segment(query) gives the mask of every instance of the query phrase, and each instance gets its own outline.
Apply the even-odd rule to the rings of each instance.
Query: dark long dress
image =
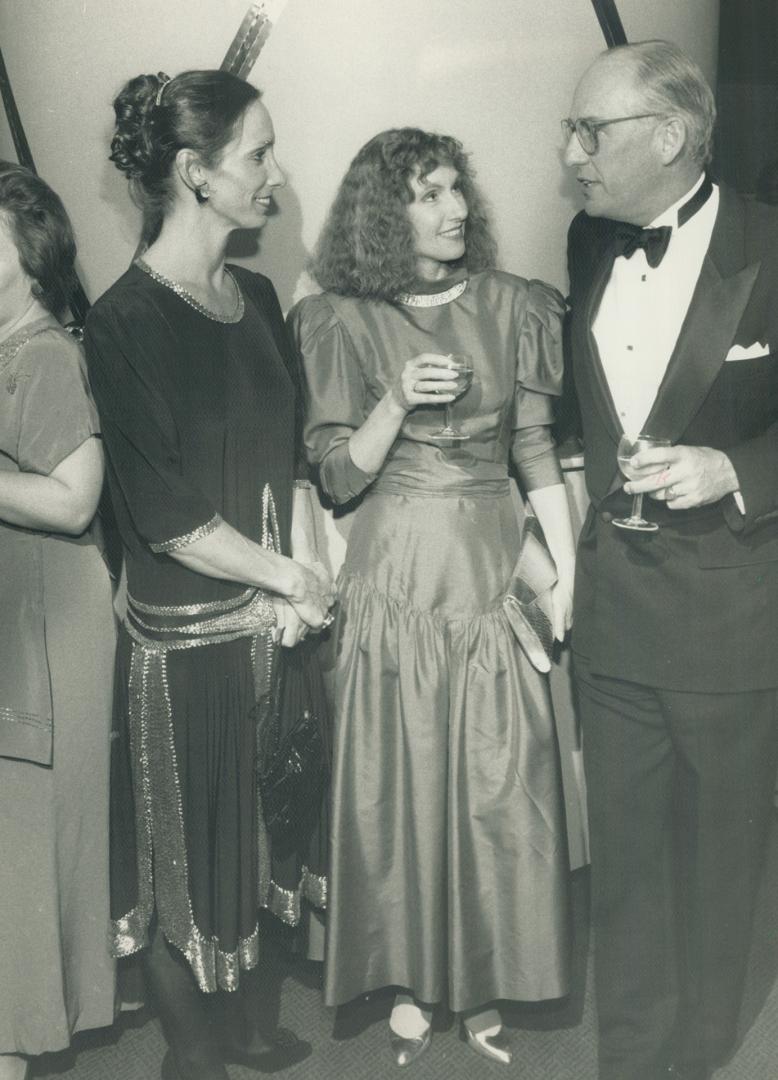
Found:
[[[567,861],[558,756],[547,680],[530,665],[513,636],[500,604],[518,554],[519,530],[507,472],[511,453],[529,489],[562,482],[547,427],[561,380],[561,299],[551,287],[488,271],[407,303],[393,304],[328,295],[304,299],[291,316],[311,395],[305,442],[330,496],[338,503],[365,492],[353,522],[339,584],[336,647],[331,866],[325,993],[330,1005],[389,984],[407,987],[423,1002],[446,1000],[458,1012],[501,998],[531,1000],[564,995],[568,979]],[[396,378],[406,360],[421,352],[468,353],[475,369],[473,385],[453,409],[471,440],[454,448],[437,447],[429,435],[443,425],[442,408],[419,408],[409,414],[378,475],[361,473],[349,456],[348,441]]]
[[[266,627],[171,649],[162,658],[154,652],[151,626],[172,625],[185,637],[189,627],[246,613],[259,599],[243,586],[192,572],[166,554],[212,531],[222,519],[255,542],[267,542],[266,527],[274,504],[277,547],[288,555],[293,483],[300,459],[296,442],[296,386],[277,298],[269,280],[239,268],[231,268],[245,298],[245,314],[234,324],[210,319],[140,267],[133,265],[91,310],[84,340],[107,448],[109,484],[125,552],[128,604],[135,617],[123,625],[117,654],[112,799],[112,907],[115,951],[124,956],[144,946],[153,909],[166,938],[187,956],[202,990],[237,987],[240,969],[250,969],[258,960],[258,907],[268,907],[292,924],[298,919],[301,893],[322,904],[324,879],[301,865],[294,881],[275,881],[257,781],[257,666],[270,646]]]

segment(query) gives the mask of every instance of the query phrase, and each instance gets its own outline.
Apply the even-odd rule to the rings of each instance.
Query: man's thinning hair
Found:
[[[615,47],[606,55],[630,57],[635,65],[635,75],[644,93],[647,108],[657,112],[678,114],[685,122],[687,133],[687,150],[690,157],[702,167],[710,161],[712,154],[713,132],[716,116],[715,100],[712,91],[699,66],[681,49],[671,42],[657,39]]]

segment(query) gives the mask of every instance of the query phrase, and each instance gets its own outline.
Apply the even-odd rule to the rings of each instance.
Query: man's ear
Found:
[[[687,142],[687,131],[686,122],[681,116],[671,115],[662,122],[657,131],[658,146],[662,161],[664,165],[669,165],[676,161],[682,154]]]

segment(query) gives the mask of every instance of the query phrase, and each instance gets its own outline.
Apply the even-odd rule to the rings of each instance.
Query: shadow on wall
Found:
[[[287,175],[287,185],[276,193],[273,211],[265,227],[260,231],[250,231],[233,234],[228,247],[228,258],[246,265],[249,269],[258,270],[270,278],[274,285],[285,314],[294,302],[307,292],[317,291],[311,284],[300,293],[299,286],[311,255],[303,241],[303,214],[300,198]]]
[[[111,207],[119,221],[121,246],[129,245],[131,252],[128,266],[140,240],[142,223],[142,215],[140,210],[132,200],[127,179],[120,173],[109,159],[113,129],[113,123],[104,127],[100,144],[105,148],[99,174],[99,197],[101,203]],[[112,243],[115,247],[116,235],[105,237],[106,243]],[[90,297],[93,303],[98,296]],[[123,273],[127,267],[123,267],[119,273]]]

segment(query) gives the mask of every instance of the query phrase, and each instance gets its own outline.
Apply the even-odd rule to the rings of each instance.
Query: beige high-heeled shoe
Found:
[[[461,1020],[460,1037],[477,1053],[501,1064],[510,1065],[512,1061],[512,1052],[509,1040],[503,1029],[499,1013],[494,1007],[471,1012],[462,1016]]]
[[[430,1009],[425,1010],[416,1002],[412,995],[405,993],[398,993],[395,999],[395,1004],[390,1021],[390,1045],[396,1064],[400,1067],[405,1067],[411,1064],[421,1056],[430,1045],[432,1029],[431,1024],[432,1017]],[[397,1018],[397,1027],[413,1030],[420,1027],[422,1022],[426,1022],[426,1027],[417,1034],[409,1035],[400,1035],[391,1024]],[[397,1013],[407,1008],[411,1010],[410,1018],[406,1015],[402,1016]]]
[[[403,1037],[390,1030],[390,1043],[395,1062],[400,1068],[410,1065],[426,1051],[430,1044],[432,1030],[430,1025],[422,1036],[409,1038]]]
[[[477,1034],[472,1032],[463,1021],[461,1037],[476,1052],[493,1061],[508,1065],[512,1064],[512,1052],[508,1038],[502,1029],[494,1035]]]

